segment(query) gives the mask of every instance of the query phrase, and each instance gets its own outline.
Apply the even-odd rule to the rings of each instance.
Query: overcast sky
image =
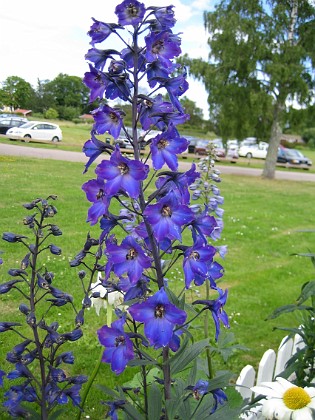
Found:
[[[8,76],[19,76],[36,87],[37,79],[44,80],[52,80],[60,73],[82,77],[88,69],[84,56],[90,47],[87,32],[91,25],[91,17],[106,22],[117,22],[117,18],[114,12],[116,5],[122,2],[115,0],[55,0],[47,3],[42,0],[16,0],[1,2],[0,17],[0,82],[4,81]],[[174,5],[175,15],[177,22],[173,29],[174,33],[182,32],[182,52],[187,53],[192,58],[200,58],[207,59],[209,51],[207,44],[207,35],[203,26],[203,10],[212,10],[215,0],[158,0],[154,1],[144,0],[146,6],[154,5],[159,6]],[[202,84],[189,78],[190,87],[186,94],[196,105],[204,110],[205,117],[208,117],[207,95]]]

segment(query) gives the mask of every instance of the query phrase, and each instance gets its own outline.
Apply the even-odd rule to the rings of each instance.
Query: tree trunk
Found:
[[[263,178],[274,179],[275,175],[276,163],[277,159],[278,149],[280,143],[282,131],[280,125],[280,117],[282,112],[284,108],[284,105],[278,101],[277,101],[275,105],[274,112],[274,116],[271,131],[271,135],[268,150],[264,167],[262,175]]]

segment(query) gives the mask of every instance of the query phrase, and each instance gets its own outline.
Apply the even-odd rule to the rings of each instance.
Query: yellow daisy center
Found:
[[[292,387],[288,389],[284,393],[283,397],[283,401],[286,406],[290,409],[293,410],[297,410],[302,408],[308,405],[311,401],[311,399],[309,395],[303,388],[299,387]]]

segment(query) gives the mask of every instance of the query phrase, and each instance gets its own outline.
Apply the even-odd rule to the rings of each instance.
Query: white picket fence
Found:
[[[248,365],[243,368],[236,382],[236,388],[244,400],[248,399],[249,403],[256,395],[251,391],[251,387],[261,384],[263,382],[272,382],[280,373],[284,371],[287,362],[298,350],[303,348],[305,345],[300,335],[297,334],[294,339],[286,337],[283,338],[279,346],[277,353],[272,349],[268,349],[263,355],[260,361],[257,374],[253,366]],[[252,420],[257,419],[257,410],[253,409],[240,417],[247,420]]]

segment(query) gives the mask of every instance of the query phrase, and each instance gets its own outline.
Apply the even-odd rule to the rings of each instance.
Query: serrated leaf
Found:
[[[162,406],[162,395],[159,387],[154,383],[150,386],[150,389],[148,397],[148,418],[154,420],[159,420],[161,416]]]
[[[209,339],[204,339],[185,348],[185,350],[178,356],[180,357],[174,357],[178,355],[176,355],[170,360],[171,370],[171,374],[173,375],[180,372],[181,371],[187,367],[194,359],[198,357],[201,352],[208,346],[209,346]]]

